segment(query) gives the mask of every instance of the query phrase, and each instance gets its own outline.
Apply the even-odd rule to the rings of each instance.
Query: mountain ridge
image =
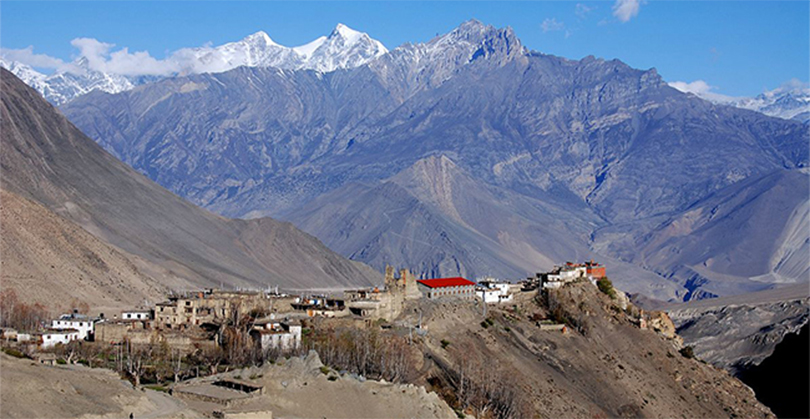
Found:
[[[471,185],[482,193],[491,187],[563,210],[555,215],[563,225],[586,212],[595,216],[593,231],[567,231],[569,237],[581,237],[587,252],[631,264],[626,254],[636,248],[616,249],[594,240],[597,226],[614,225],[616,235],[646,234],[716,192],[748,179],[759,179],[781,170],[801,170],[808,165],[808,132],[802,124],[708,102],[669,87],[655,69],[637,70],[619,61],[595,59],[570,60],[526,50],[509,28],[499,29],[472,20],[424,44],[403,46],[361,67],[319,75],[310,72],[244,68],[214,75],[199,75],[159,82],[117,95],[90,94],[64,107],[67,116],[121,159],[183,197],[225,215],[243,217],[308,213],[316,223],[327,218],[308,210],[319,197],[327,196],[314,207],[357,208],[351,193],[373,194],[376,203],[391,194],[426,205],[424,211],[401,213],[406,218],[418,213],[439,232],[455,231],[462,236],[488,230],[487,221],[477,217],[472,230],[459,221],[458,205],[431,207],[431,197],[390,187],[374,190],[425,158],[444,156],[476,181]],[[649,273],[682,288],[666,298],[687,299],[770,287],[754,278],[769,273],[761,270],[742,276],[724,271],[698,270],[709,258],[725,257],[721,246],[718,254],[690,264],[645,266]],[[358,234],[370,241],[361,244],[345,238],[343,255],[393,255],[379,237],[339,224],[327,231],[309,227],[297,216],[297,224],[333,245],[340,234]],[[411,263],[427,274],[489,274],[425,256],[429,266],[405,256],[407,249],[394,264]],[[537,256],[537,269],[545,268],[548,260],[579,258],[584,251],[543,255],[537,240],[523,237],[511,247]],[[803,220],[795,222],[796,241],[801,243]],[[739,286],[720,287],[728,278],[739,280]],[[757,251],[773,255],[772,243]],[[451,246],[463,260],[459,242]],[[410,225],[404,217],[391,226]],[[379,223],[388,221],[381,216],[368,214]],[[710,290],[710,281],[717,281],[718,289]]]
[[[137,86],[176,75],[225,72],[241,66],[256,67],[271,67],[287,70],[312,70],[324,73],[360,66],[388,52],[384,45],[363,32],[356,31],[339,23],[329,35],[320,37],[314,41],[297,47],[286,47],[274,42],[266,32],[260,31],[247,36],[241,40],[213,47],[182,48],[166,58],[163,63],[169,73],[149,76],[132,76],[91,68],[86,57],[82,56],[49,75],[43,74],[28,66],[19,62],[0,59],[0,66],[10,71],[39,92],[49,101],[57,105],[61,105],[93,91],[117,93],[133,89]]]

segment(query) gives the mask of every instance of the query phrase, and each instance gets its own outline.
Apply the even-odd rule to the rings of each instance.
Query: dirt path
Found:
[[[183,402],[162,392],[147,389],[145,392],[147,398],[156,406],[154,411],[144,415],[133,416],[138,419],[146,419],[169,418],[176,417],[183,413],[186,418],[189,411],[186,407]]]

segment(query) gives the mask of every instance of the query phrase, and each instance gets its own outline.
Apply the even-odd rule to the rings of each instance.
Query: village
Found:
[[[583,332],[580,321],[568,319],[554,309],[551,297],[570,283],[602,292],[637,328],[653,330],[680,346],[670,320],[633,309],[624,293],[613,288],[602,264],[589,261],[582,263],[569,262],[514,283],[485,277],[474,282],[461,277],[418,279],[407,269],[386,268],[382,287],[346,290],[337,295],[313,294],[288,294],[277,290],[237,290],[207,289],[169,294],[164,302],[91,316],[87,306],[25,328],[3,327],[0,341],[7,355],[34,360],[38,365],[112,369],[136,388],[166,391],[189,406],[221,418],[224,411],[252,400],[264,400],[266,380],[260,380],[264,373],[254,372],[246,376],[237,371],[292,359],[321,358],[314,365],[332,381],[350,372],[363,381],[365,375],[395,383],[407,383],[419,369],[413,355],[425,350],[434,362],[439,362],[435,352],[453,344],[446,329],[434,330],[423,322],[423,314],[434,317],[430,324],[456,328],[460,318],[440,321],[448,312],[477,313],[463,325],[467,329],[480,321],[481,330],[496,326],[494,319],[510,322],[521,316],[520,310],[538,307],[540,312],[525,312],[525,318],[533,323],[539,333],[569,335]],[[260,417],[270,417],[271,411],[262,411]],[[438,342],[438,348],[431,349],[431,342]],[[465,353],[453,351],[451,357]]]
[[[426,279],[416,279],[408,269],[401,269],[397,276],[393,267],[388,266],[385,273],[384,288],[345,290],[339,298],[326,295],[302,295],[294,296],[273,291],[208,289],[169,295],[167,300],[150,307],[136,307],[108,316],[103,313],[93,317],[75,310],[43,324],[36,330],[16,330],[4,326],[1,337],[5,343],[16,342],[18,346],[32,353],[79,341],[98,342],[111,345],[130,344],[147,344],[157,339],[172,348],[187,350],[202,346],[222,346],[222,326],[247,317],[251,318],[249,334],[257,347],[263,350],[291,350],[300,348],[302,339],[302,320],[318,316],[330,318],[348,317],[356,319],[394,319],[401,313],[406,301],[420,299],[443,299],[478,300],[487,304],[502,304],[511,302],[516,293],[557,288],[568,282],[584,278],[596,285],[597,281],[606,277],[605,267],[592,261],[577,264],[569,262],[550,271],[513,283],[486,277],[474,282],[461,277]]]

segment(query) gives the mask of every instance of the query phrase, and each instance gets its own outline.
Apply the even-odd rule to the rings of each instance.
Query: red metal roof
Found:
[[[452,278],[440,278],[434,279],[418,280],[417,282],[428,287],[432,288],[436,288],[456,286],[474,286],[475,283],[465,279],[461,277],[454,277]]]

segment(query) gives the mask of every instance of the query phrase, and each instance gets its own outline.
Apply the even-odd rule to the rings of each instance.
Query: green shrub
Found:
[[[25,354],[24,354],[18,350],[11,348],[3,348],[2,351],[7,354],[13,357],[20,358],[26,358]]]
[[[326,366],[321,366],[320,369],[321,372],[326,375],[330,372],[330,368]]]
[[[451,343],[451,342],[445,339],[442,339],[441,341],[441,345],[442,349],[446,349]]]
[[[485,320],[490,326],[494,325],[494,320],[492,318],[488,318]]]
[[[486,321],[482,321],[481,324],[482,327],[486,329],[487,328],[488,328],[490,324]]]
[[[64,365],[68,363],[64,360],[65,359],[60,358],[59,357],[56,361],[57,364],[60,365]]]
[[[90,365],[89,361],[85,359],[79,359],[77,362],[82,365],[87,366],[89,367]]]
[[[616,299],[616,292],[613,286],[611,281],[606,277],[597,280],[597,286],[599,290],[603,293],[607,295],[612,299]]]
[[[160,385],[156,384],[154,385],[148,385],[144,386],[145,388],[156,391],[167,393],[170,391],[167,387]]]

